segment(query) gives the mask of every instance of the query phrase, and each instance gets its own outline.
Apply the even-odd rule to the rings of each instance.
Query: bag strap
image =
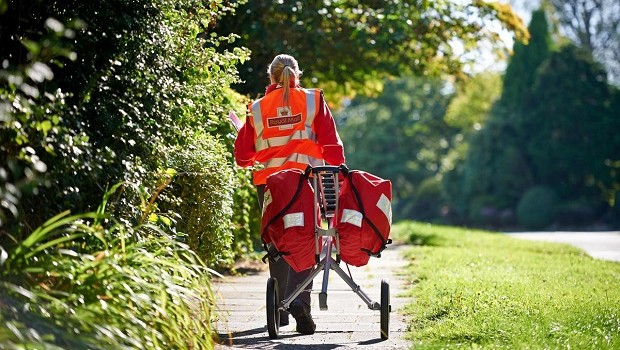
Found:
[[[276,250],[274,254],[269,253],[268,247],[265,245],[264,247],[267,252],[263,257],[261,260],[265,263],[266,263],[268,258],[272,263],[276,261],[280,258],[278,257],[283,257],[287,255],[290,255],[290,252],[281,252],[274,248]]]

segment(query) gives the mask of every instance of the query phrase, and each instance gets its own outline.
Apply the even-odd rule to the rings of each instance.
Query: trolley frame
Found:
[[[300,295],[319,273],[323,271],[322,286],[319,295],[319,308],[327,311],[327,296],[328,282],[330,270],[334,271],[366,305],[369,309],[381,311],[381,336],[384,340],[388,338],[390,305],[389,304],[389,280],[381,280],[381,300],[385,305],[372,300],[353,279],[351,275],[346,274],[340,266],[340,242],[337,230],[334,225],[338,220],[338,198],[340,178],[347,169],[340,166],[322,166],[310,167],[306,171],[312,173],[311,181],[314,192],[314,217],[315,251],[316,264],[307,278],[302,282],[287,296],[280,301],[276,291],[271,291],[275,296],[275,310],[267,310],[269,334],[271,338],[277,338],[278,332],[278,325],[269,324],[278,321],[277,317],[269,317],[278,315],[280,311],[287,311],[294,300]],[[268,301],[270,297],[269,284],[268,284]],[[323,228],[325,221],[328,228]],[[322,244],[324,237],[326,242]]]

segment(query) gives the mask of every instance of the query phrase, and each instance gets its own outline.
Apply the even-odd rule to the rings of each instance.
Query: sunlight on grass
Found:
[[[413,284],[409,294],[414,300],[406,309],[411,321],[408,337],[414,341],[415,348],[452,348],[456,347],[513,348],[551,348],[620,349],[620,264],[593,259],[580,250],[563,244],[522,241],[495,233],[403,221],[394,227],[394,236],[416,244],[407,254],[411,262],[408,273]]]

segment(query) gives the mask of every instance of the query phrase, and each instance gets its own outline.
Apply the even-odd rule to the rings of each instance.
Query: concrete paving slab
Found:
[[[328,310],[319,310],[318,295],[321,289],[323,273],[319,273],[315,279],[312,294],[312,314],[317,327],[314,335],[301,335],[295,331],[295,321],[291,317],[291,324],[280,328],[279,339],[269,339],[266,323],[266,286],[269,275],[266,270],[245,276],[219,278],[214,281],[213,289],[217,296],[217,305],[220,317],[216,324],[222,344],[216,345],[217,350],[240,349],[314,349],[320,350],[367,349],[405,349],[412,348],[412,343],[405,339],[407,323],[402,310],[410,301],[402,296],[405,289],[406,278],[402,274],[407,262],[402,258],[403,246],[389,246],[379,259],[371,258],[369,264],[359,268],[351,267],[351,272],[354,282],[374,301],[380,302],[380,285],[383,278],[389,279],[392,310],[390,314],[390,338],[384,341],[380,337],[380,311],[370,310],[367,306],[335,272],[331,271],[328,284]],[[347,271],[345,264],[341,263],[343,270]]]

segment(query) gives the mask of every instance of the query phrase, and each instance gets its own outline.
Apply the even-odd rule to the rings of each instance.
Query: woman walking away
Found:
[[[343,145],[337,132],[334,120],[324,98],[321,90],[302,88],[299,84],[299,79],[302,73],[295,58],[285,54],[280,54],[274,58],[267,71],[271,84],[267,86],[265,96],[253,102],[249,106],[245,124],[240,130],[235,143],[235,158],[238,165],[244,167],[260,165],[253,173],[253,182],[257,188],[259,205],[262,211],[266,180],[268,176],[282,170],[295,168],[304,171],[308,165],[316,166],[328,164],[339,165],[345,162]],[[270,275],[278,280],[279,295],[287,296],[310,275],[311,269],[295,272],[284,259],[269,259]],[[311,315],[310,292],[312,288],[311,282],[306,289],[292,302],[288,310],[297,322],[297,331],[303,334],[314,334],[316,327]],[[280,312],[280,326],[289,325],[289,313]],[[275,247],[270,244],[269,253],[276,253]]]

